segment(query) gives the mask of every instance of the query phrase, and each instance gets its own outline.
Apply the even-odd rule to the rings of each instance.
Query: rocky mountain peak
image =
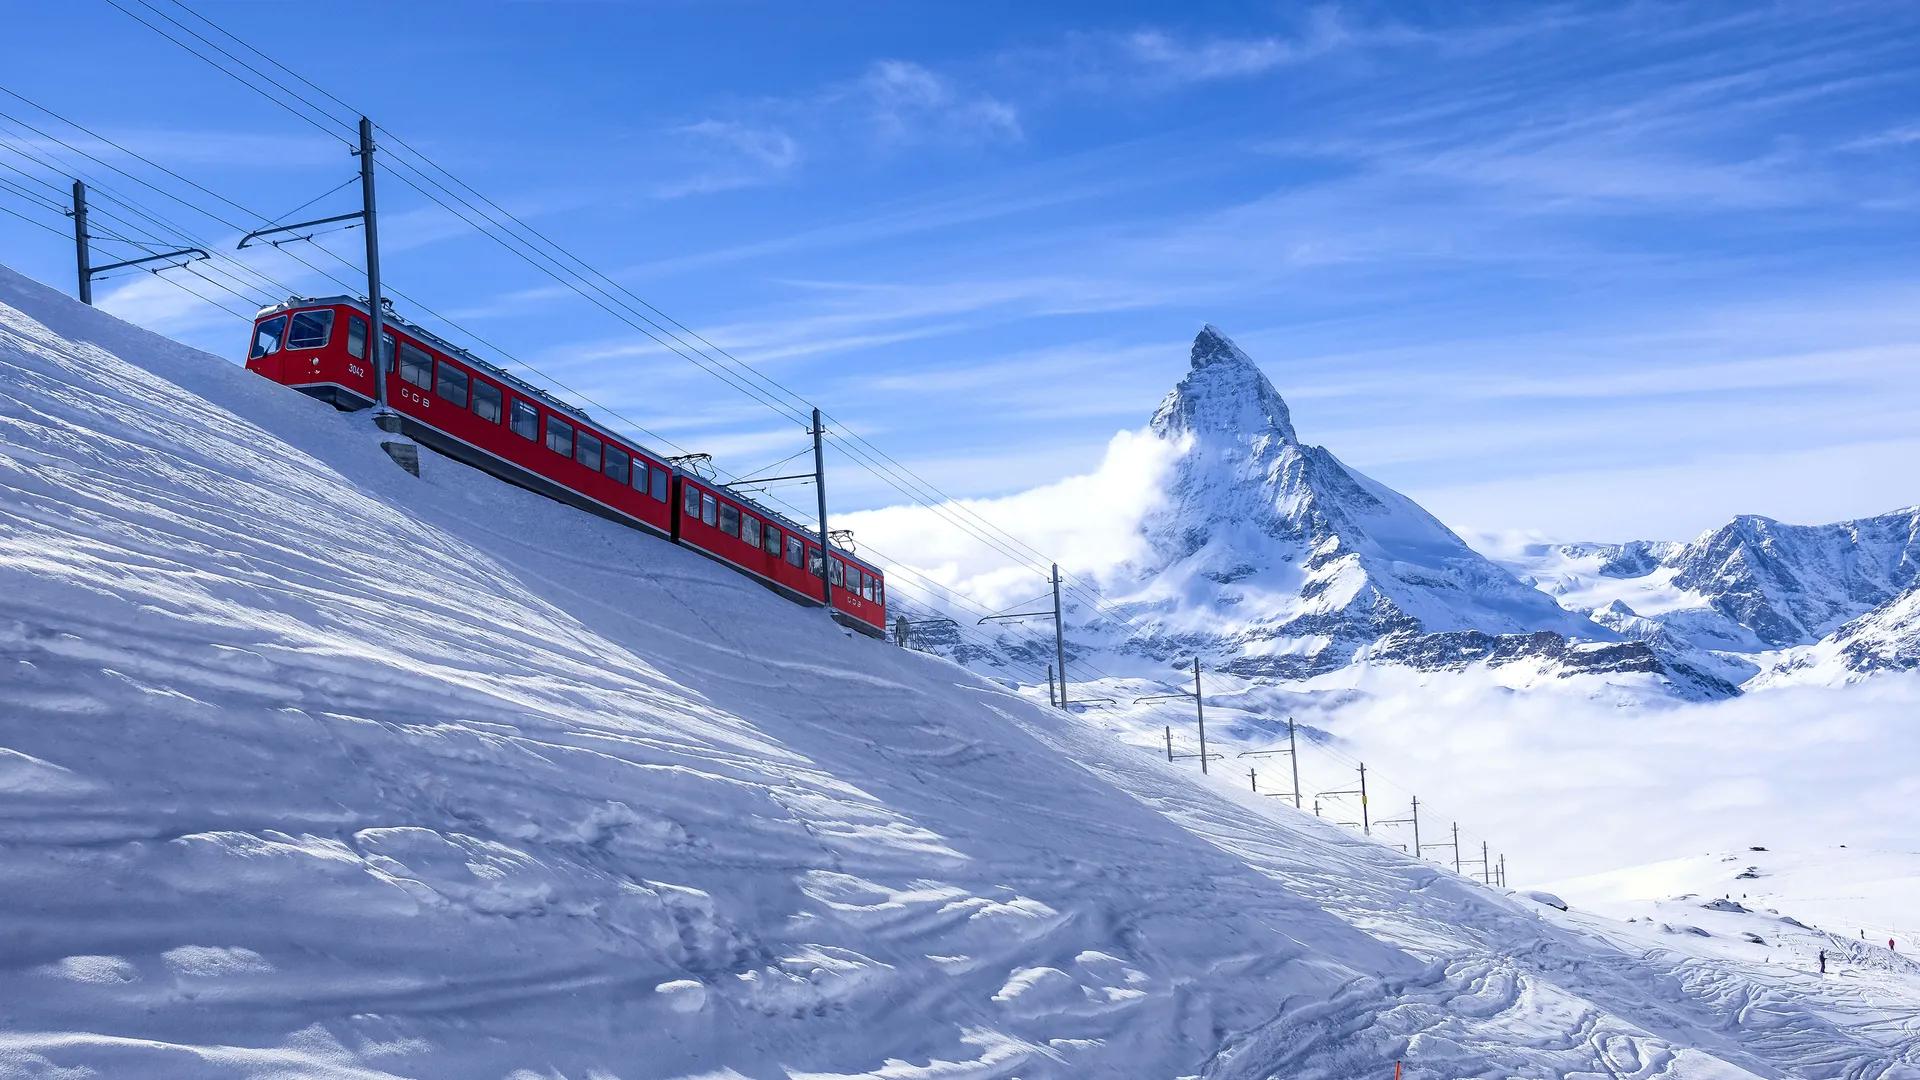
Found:
[[[1421,667],[1566,652],[1570,638],[1613,642],[1616,632],[1574,614],[1482,557],[1412,500],[1344,464],[1328,449],[1299,442],[1284,400],[1254,361],[1217,328],[1206,325],[1193,341],[1190,369],[1161,403],[1150,424],[1155,433],[1181,445],[1164,487],[1165,499],[1142,519],[1147,555],[1132,567],[1125,609],[1154,630],[1132,635],[1120,648],[1161,659],[1198,653],[1249,676],[1304,677],[1337,668],[1394,634],[1394,657]]]
[[[1267,377],[1243,350],[1217,328],[1208,323],[1195,337],[1190,354],[1191,370],[1165,398],[1152,418],[1152,429],[1163,436],[1218,434],[1250,439],[1266,435],[1290,444],[1297,441],[1287,405]]]

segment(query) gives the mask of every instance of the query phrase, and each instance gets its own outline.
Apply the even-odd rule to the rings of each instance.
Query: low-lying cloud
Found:
[[[1111,438],[1100,466],[1091,472],[1004,496],[943,503],[937,512],[920,506],[903,506],[846,514],[834,523],[854,530],[861,544],[883,561],[909,571],[902,583],[910,590],[929,580],[993,610],[1029,598],[1045,588],[1044,572],[1018,562],[1042,562],[1040,551],[1061,559],[1064,572],[1098,578],[1146,553],[1140,527],[1143,517],[1164,499],[1166,473],[1185,447],[1145,432],[1121,431]],[[1016,535],[1029,549],[1004,537],[986,523]]]

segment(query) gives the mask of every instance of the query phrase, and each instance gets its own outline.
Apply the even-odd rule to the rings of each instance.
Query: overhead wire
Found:
[[[0,206],[0,211],[27,223],[38,227],[62,237],[67,235],[59,229],[5,206]]]

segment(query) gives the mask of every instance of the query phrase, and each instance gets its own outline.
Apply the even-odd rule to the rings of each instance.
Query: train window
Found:
[[[875,599],[876,593],[876,581],[871,575],[862,575],[861,594],[864,599],[871,601]]]
[[[271,319],[259,325],[249,355],[249,359],[261,358],[279,351],[281,344],[281,338],[289,319],[283,315]]]
[[[437,369],[435,391],[438,396],[457,406],[466,407],[468,403],[470,382],[466,372],[443,360],[436,363]]]
[[[350,315],[347,340],[348,353],[353,358],[364,359],[366,355],[366,343],[369,327],[367,320],[357,315]]]
[[[499,423],[502,409],[502,391],[492,384],[482,380],[475,380],[473,384],[472,403],[472,411],[482,419],[490,423]]]
[[[683,508],[685,516],[689,518],[697,518],[699,511],[699,491],[690,485],[686,485],[684,489]]]
[[[847,588],[849,592],[858,595],[862,588],[862,573],[858,567],[848,566],[846,570],[847,578]]]
[[[808,557],[807,563],[808,567],[808,572],[811,576],[820,577],[824,576],[824,570],[823,559],[818,548],[809,548],[807,553]]]
[[[665,502],[669,501],[669,475],[665,469],[653,466],[650,470],[651,478],[651,497],[658,501]]]
[[[575,458],[579,463],[596,472],[600,470],[602,463],[602,441],[595,436],[582,430],[579,434],[575,447]]]
[[[701,493],[701,519],[707,526],[717,526],[718,512],[717,502],[712,494]]]
[[[719,526],[722,531],[732,536],[738,536],[740,532],[740,512],[737,508],[727,504],[720,504],[719,509]]]
[[[877,603],[884,603],[884,587],[882,579],[875,578],[872,581],[873,594],[872,599]]]
[[[786,559],[788,563],[796,567],[801,566],[803,562],[803,547],[802,542],[799,538],[789,535],[786,539]]]
[[[571,456],[574,431],[571,425],[554,417],[548,416],[546,422],[546,444],[549,449],[564,456]]]
[[[767,553],[778,557],[782,549],[782,535],[779,529],[771,525],[767,525],[764,530],[763,539],[763,548]]]
[[[433,359],[430,354],[410,343],[402,343],[399,348],[400,366],[400,373],[403,380],[423,389],[431,389],[433,374]]]
[[[625,451],[610,446],[605,449],[602,471],[607,477],[622,485],[626,485],[629,479],[630,457]]]
[[[380,371],[384,374],[390,376],[394,369],[394,357],[396,346],[396,336],[390,331],[383,331],[381,342]]]
[[[741,522],[741,538],[748,545],[758,548],[761,541],[760,522],[750,515],[743,514]]]
[[[523,438],[533,441],[538,440],[538,427],[539,415],[536,409],[528,402],[516,399],[512,402],[510,425],[512,430]]]
[[[287,339],[287,348],[292,349],[317,349],[325,346],[329,338],[335,312],[328,310],[312,310],[295,313],[292,318]]]
[[[829,565],[829,579],[831,584],[835,586],[842,586],[845,581],[846,567],[837,559],[831,561]]]

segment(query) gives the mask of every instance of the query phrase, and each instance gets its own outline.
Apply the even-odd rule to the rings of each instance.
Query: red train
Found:
[[[708,555],[803,605],[822,606],[820,574],[827,574],[835,619],[872,637],[885,636],[885,579],[877,568],[835,545],[823,567],[817,534],[728,487],[676,466],[669,459],[609,433],[578,409],[389,312],[383,315],[389,405],[401,418],[402,431],[423,445],[518,485]],[[364,301],[338,296],[290,301],[260,310],[246,364],[249,370],[349,411],[376,404],[366,344],[370,323]]]

